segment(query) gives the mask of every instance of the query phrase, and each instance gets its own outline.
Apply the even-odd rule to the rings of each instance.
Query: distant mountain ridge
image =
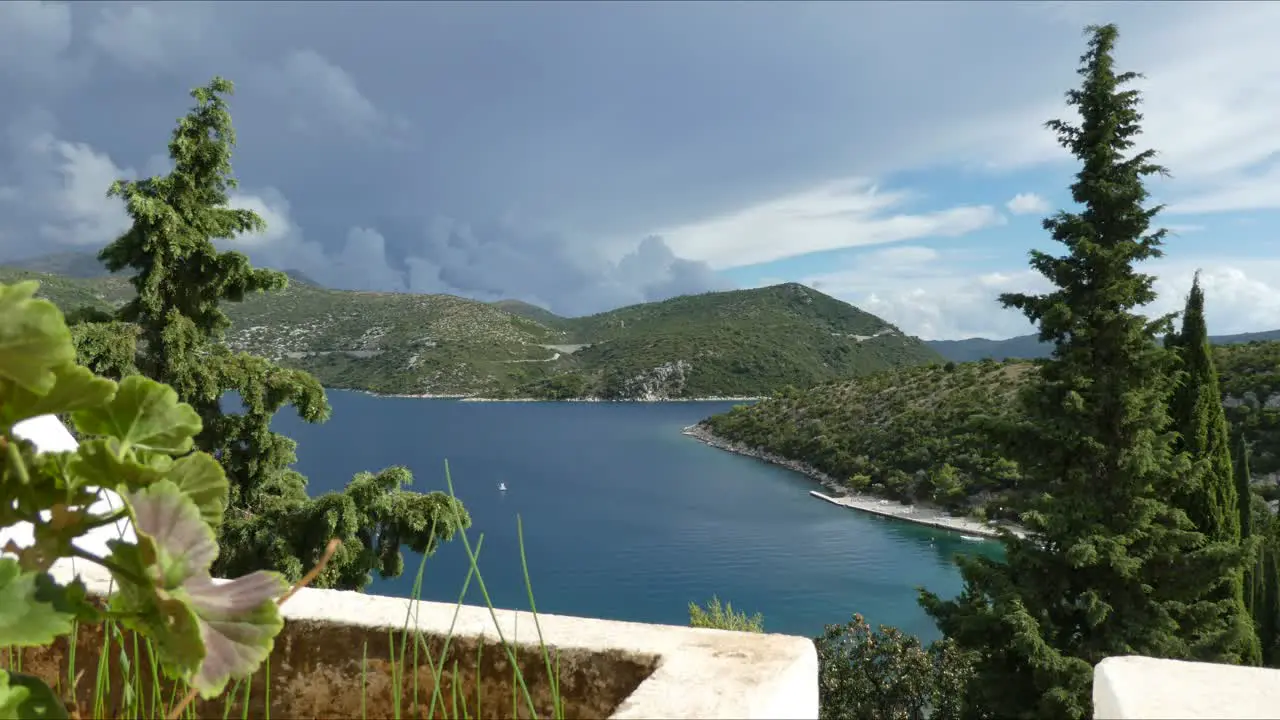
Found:
[[[578,318],[563,318],[530,304],[512,300],[487,303],[448,295],[340,291],[321,287],[297,271],[289,271],[292,282],[284,292],[256,296],[224,306],[233,323],[227,334],[227,344],[314,373],[325,386],[395,394],[461,395],[500,398],[657,400],[696,397],[758,397],[790,386],[799,387],[911,365],[941,362],[943,358],[922,342],[881,319],[821,292],[793,283],[763,288],[677,297]],[[107,312],[130,300],[134,292],[125,274],[107,275],[92,255],[67,253],[0,268],[0,282],[40,280],[40,293],[68,311],[88,306]]]
[[[967,362],[985,359],[1034,359],[1048,357],[1050,347],[1039,342],[1036,335],[1030,334],[1004,339],[970,338],[958,340],[936,340],[922,342],[947,360],[957,362]],[[94,253],[70,251],[5,263],[11,267],[81,279],[103,278],[109,275]],[[499,300],[489,304],[507,313],[533,321],[553,330],[582,335],[583,328],[600,325],[602,319],[627,310],[623,308],[587,317],[571,318],[558,315],[542,307],[519,300]],[[1257,341],[1280,340],[1280,329],[1267,331],[1209,337],[1214,345],[1246,343]],[[298,270],[286,270],[291,279],[313,286],[322,287]],[[643,307],[651,303],[632,307]]]
[[[925,341],[925,343],[948,360],[956,362],[967,362],[985,359],[1001,360],[1010,359],[1034,359],[1048,357],[1052,346],[1039,341],[1037,335],[1031,334],[1002,340],[995,340],[980,338],[940,341]],[[1280,329],[1268,331],[1216,336],[1210,336],[1210,342],[1215,345],[1239,344],[1260,341],[1280,340]]]
[[[81,279],[90,279],[106,277],[111,275],[98,259],[96,252],[68,251],[4,262],[8,267]]]

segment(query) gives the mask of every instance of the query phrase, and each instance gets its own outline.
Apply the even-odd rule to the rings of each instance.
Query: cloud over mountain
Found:
[[[905,243],[984,259],[950,269],[963,284],[1016,273],[1028,248],[1044,242],[1035,217],[1060,204],[1072,167],[1042,122],[1065,113],[1061,92],[1074,85],[1083,24],[1103,20],[1121,25],[1120,63],[1144,73],[1146,144],[1158,149],[1175,177],[1152,184],[1155,201],[1168,203],[1169,223],[1199,228],[1169,261],[1207,265],[1227,238],[1243,263],[1272,240],[1244,224],[1244,214],[1280,211],[1280,99],[1273,37],[1280,6],[1266,3],[760,3],[598,4],[312,3],[47,3],[11,0],[0,13],[0,259],[104,243],[123,226],[118,204],[102,197],[111,179],[161,172],[172,121],[188,107],[187,91],[219,74],[237,82],[232,108],[240,141],[234,167],[244,186],[237,201],[263,212],[270,229],[245,245],[256,258],[344,287],[427,290],[531,300],[561,312],[582,312],[679,293],[725,287],[757,265],[756,277],[799,279],[839,271],[852,256]],[[909,277],[877,284],[879,302],[893,296],[904,328],[925,333],[937,311]],[[998,326],[999,311],[975,309],[974,324]],[[1253,279],[1261,264],[1235,266]]]

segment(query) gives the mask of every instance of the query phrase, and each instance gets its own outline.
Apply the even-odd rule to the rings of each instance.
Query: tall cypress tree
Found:
[[[303,419],[315,423],[328,417],[329,408],[321,385],[308,373],[276,366],[264,358],[233,352],[220,342],[230,322],[219,305],[243,300],[249,294],[284,289],[287,279],[283,272],[254,268],[243,253],[219,251],[214,242],[265,229],[265,222],[253,211],[229,207],[229,191],[235,187],[230,161],[235,135],[225,97],[234,90],[230,82],[216,77],[209,85],[191,91],[197,103],[177,124],[168,147],[174,170],[163,176],[134,181],[116,180],[107,195],[123,199],[133,226],[99,254],[111,271],[129,270],[136,296],[112,319],[88,317],[75,329],[80,358],[104,374],[121,375],[138,372],[168,384],[203,417],[203,429],[196,446],[220,459],[232,487],[219,539],[220,551],[213,571],[222,576],[244,574],[257,569],[274,569],[295,580],[319,559],[330,538],[339,537],[344,544],[313,585],[361,590],[376,572],[385,577],[398,576],[403,570],[402,546],[429,553],[471,521],[459,502],[442,493],[419,494],[406,489],[413,477],[403,466],[357,475],[344,490],[309,498],[304,477],[290,468],[295,460],[295,442],[269,429],[274,414],[292,404]],[[239,394],[242,412],[226,412],[222,401],[228,392]]]
[[[1231,602],[1213,599],[1243,561],[1238,543],[1211,543],[1163,499],[1191,477],[1188,456],[1174,452],[1172,434],[1167,431],[1173,355],[1156,341],[1171,330],[1171,317],[1149,320],[1136,311],[1155,299],[1151,277],[1134,271],[1134,263],[1161,255],[1163,230],[1148,232],[1159,207],[1145,209],[1144,177],[1164,172],[1150,150],[1126,156],[1140,131],[1139,92],[1123,88],[1138,76],[1114,71],[1112,55],[1118,29],[1109,25],[1089,28],[1089,48],[1081,59],[1082,87],[1067,93],[1068,104],[1079,110],[1080,124],[1052,120],[1047,125],[1082,164],[1071,190],[1080,212],[1062,211],[1044,221],[1044,228],[1068,250],[1062,258],[1033,250],[1030,264],[1057,287],[1044,295],[1002,295],[1004,306],[1017,308],[1039,326],[1039,338],[1055,347],[1021,397],[1029,422],[1007,430],[1005,453],[1019,463],[1026,482],[1045,493],[1022,518],[1031,535],[1024,540],[1005,533],[1006,559],[972,558],[959,561],[966,587],[957,599],[946,601],[922,591],[922,604],[944,633],[978,658],[966,703],[976,718],[1090,718],[1092,667],[1107,656],[1136,654],[1177,658],[1219,656],[1231,643]]]
[[[1186,302],[1181,332],[1171,336],[1167,345],[1176,351],[1182,367],[1170,404],[1171,426],[1180,434],[1175,449],[1188,451],[1193,461],[1203,461],[1197,469],[1198,480],[1174,496],[1175,504],[1182,508],[1200,531],[1214,539],[1239,542],[1241,536],[1239,499],[1232,470],[1229,434],[1204,316],[1204,297],[1197,272]]]
[[[1167,345],[1177,353],[1181,367],[1170,404],[1171,427],[1179,434],[1174,449],[1187,452],[1193,463],[1192,479],[1173,495],[1173,504],[1186,512],[1193,524],[1211,540],[1239,544],[1242,539],[1242,504],[1232,463],[1229,432],[1207,330],[1204,311],[1204,297],[1197,272],[1185,306],[1181,331],[1170,337]],[[1247,608],[1243,569],[1223,592],[1236,601],[1236,622],[1240,623],[1241,646],[1236,650],[1242,663],[1257,665],[1262,661],[1257,637]]]
[[[1263,664],[1269,667],[1280,667],[1280,584],[1276,549],[1278,538],[1274,535],[1269,539],[1262,556],[1261,566],[1258,571],[1260,575],[1260,599],[1257,620],[1263,660]]]
[[[1237,445],[1238,449],[1236,459],[1233,464],[1234,483],[1237,501],[1237,511],[1241,540],[1248,540],[1253,534],[1253,499],[1251,471],[1249,465],[1249,449],[1247,441],[1242,434]]]
[[[1249,451],[1247,440],[1241,435],[1237,444],[1237,453],[1233,465],[1233,472],[1237,497],[1237,512],[1239,519],[1241,542],[1248,543],[1254,534],[1252,481],[1249,465]],[[1244,595],[1246,608],[1253,618],[1256,626],[1259,601],[1258,592],[1262,575],[1260,570],[1266,557],[1267,549],[1265,542],[1259,546],[1257,560],[1245,568],[1243,580]]]
[[[1280,522],[1268,511],[1264,510],[1255,528],[1255,504],[1262,502],[1253,496],[1251,472],[1249,465],[1250,447],[1242,436],[1237,445],[1238,449],[1235,464],[1236,488],[1241,499],[1241,518],[1242,536],[1246,539],[1255,535],[1260,542],[1256,561],[1245,572],[1245,594],[1247,606],[1257,633],[1262,664],[1269,667],[1280,667],[1280,578],[1277,573],[1277,563],[1280,556]]]

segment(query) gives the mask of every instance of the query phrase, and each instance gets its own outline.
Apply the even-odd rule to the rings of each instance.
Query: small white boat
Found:
[[[498,486],[499,491],[503,492],[507,491],[507,487],[504,483],[500,482]]]
[[[984,538],[974,536],[966,535],[962,535],[961,539],[965,541],[976,542],[983,542]]]

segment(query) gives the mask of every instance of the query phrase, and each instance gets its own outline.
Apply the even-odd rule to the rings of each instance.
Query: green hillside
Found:
[[[643,399],[722,396],[761,396],[790,385],[800,387],[902,366],[941,361],[935,352],[876,317],[816,291],[795,284],[683,297],[624,308],[583,318],[562,318],[518,300],[489,304],[452,296],[338,291],[322,288],[293,272],[289,288],[225,307],[233,323],[227,344],[312,372],[327,386],[403,394],[447,394],[504,397]],[[73,277],[0,267],[0,283],[39,278],[42,294],[67,311],[88,305],[105,311],[117,307],[133,296],[131,286],[120,276]],[[56,257],[47,266],[82,265]]]
[[[852,377],[891,368],[940,361],[940,357],[916,338],[903,335],[896,327],[851,305],[804,286],[790,283],[765,288],[700,294],[632,306],[581,318],[564,319],[561,325],[571,342],[590,344],[572,355],[573,371],[580,374],[585,385],[604,397],[660,393],[662,387],[680,388],[679,394],[690,396],[757,396],[790,385],[802,387],[838,378]]]
[[[550,328],[563,329],[569,320],[539,306],[517,300],[501,300],[489,303],[499,309],[516,316],[532,320]]]
[[[122,305],[134,296],[134,290],[125,277],[103,275],[93,278],[85,278],[51,274],[10,266],[0,266],[0,283],[10,284],[30,280],[37,280],[41,283],[39,294],[53,302],[65,311],[82,307],[91,307],[102,310],[112,310]]]
[[[1036,369],[1033,361],[990,361],[902,369],[787,393],[704,420],[703,426],[721,439],[811,465],[835,478],[846,480],[851,489],[866,490],[899,500],[927,502],[994,515],[999,507],[1016,507],[1022,495],[1035,489],[1019,487],[1017,467],[994,453],[990,432],[993,423],[1016,420],[1013,399],[1020,382]],[[1227,414],[1235,432],[1243,433],[1255,446],[1251,466],[1255,478],[1274,478],[1280,471],[1280,341],[1215,346],[1215,352]]]

